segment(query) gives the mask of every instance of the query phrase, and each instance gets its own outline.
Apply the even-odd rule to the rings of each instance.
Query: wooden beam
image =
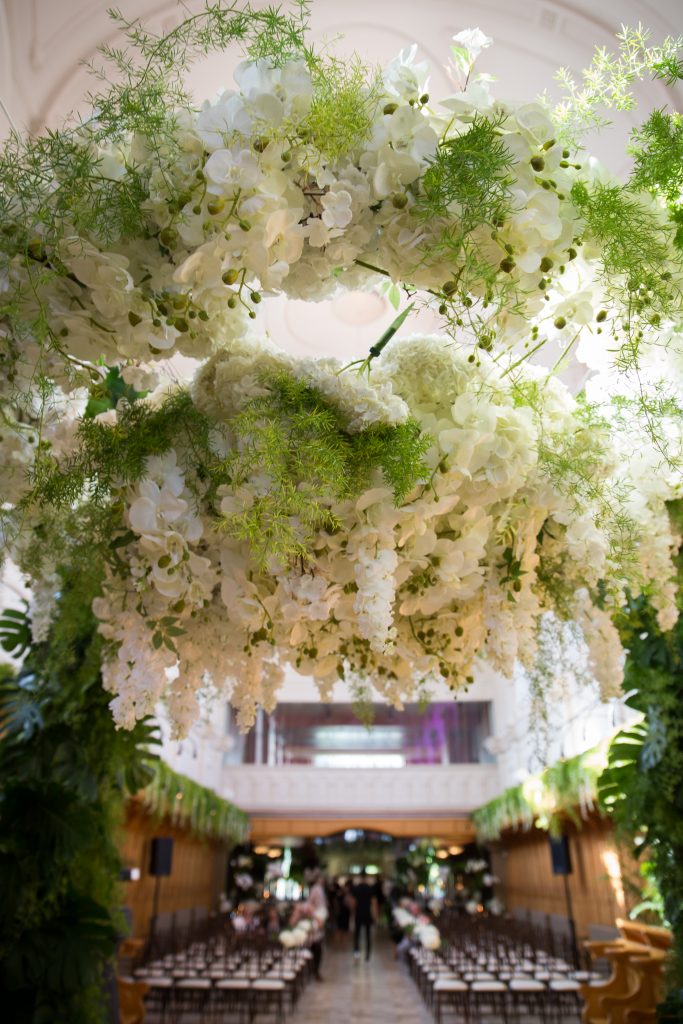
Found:
[[[278,841],[283,842],[285,838],[327,836],[350,829],[356,829],[384,833],[397,837],[425,837],[445,843],[464,844],[474,841],[475,833],[471,820],[467,818],[386,818],[365,817],[295,818],[261,817],[251,817],[251,842],[258,844]]]

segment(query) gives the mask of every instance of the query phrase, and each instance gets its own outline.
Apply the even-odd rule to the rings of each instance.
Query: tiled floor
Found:
[[[296,1024],[433,1024],[433,1019],[426,1009],[404,965],[393,960],[394,946],[386,940],[377,943],[370,962],[354,961],[349,937],[339,936],[327,945],[321,971],[324,981],[320,983],[314,981],[307,987],[295,1012]]]

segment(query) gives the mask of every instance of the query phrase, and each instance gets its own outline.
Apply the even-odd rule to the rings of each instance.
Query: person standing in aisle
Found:
[[[354,918],[354,960],[358,961],[360,957],[360,938],[361,930],[365,930],[365,958],[366,962],[370,960],[372,943],[371,938],[372,926],[377,918],[377,903],[376,896],[365,872],[359,879],[353,890]]]

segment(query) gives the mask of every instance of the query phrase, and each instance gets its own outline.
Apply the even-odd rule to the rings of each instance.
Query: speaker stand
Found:
[[[575,968],[579,968],[579,955],[572,901],[568,874],[564,874],[563,877],[567,915],[569,926],[571,950]]]
[[[153,911],[150,929],[150,939],[152,944],[154,943],[156,936],[156,930],[159,905],[159,899],[161,876],[156,874],[155,878],[155,882],[153,900]]]

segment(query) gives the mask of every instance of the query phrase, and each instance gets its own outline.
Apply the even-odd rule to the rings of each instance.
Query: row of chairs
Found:
[[[502,922],[491,918],[478,919],[474,922],[444,919],[439,924],[443,942],[440,951],[430,951],[414,945],[408,954],[411,973],[437,1024],[444,1024],[446,1016],[455,1015],[455,1019],[467,1023],[488,1020],[500,1022],[539,1022],[543,1024],[574,1024],[579,1021],[581,1004],[580,993],[581,985],[597,977],[589,968],[577,967],[573,960],[533,945],[533,936],[514,922]]]
[[[186,949],[146,958],[133,968],[133,977],[148,986],[145,1002],[150,1018],[160,1024],[181,1024],[184,1020],[212,1024],[233,1015],[239,1020],[253,1020],[258,1016],[271,1017],[279,1024],[283,1021],[288,1010],[295,1007],[302,990],[312,974],[312,953],[308,948],[283,949],[279,943],[259,937],[225,935],[221,940],[195,941]]]

